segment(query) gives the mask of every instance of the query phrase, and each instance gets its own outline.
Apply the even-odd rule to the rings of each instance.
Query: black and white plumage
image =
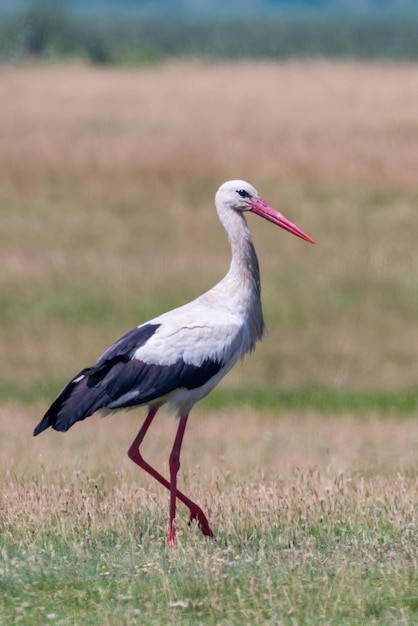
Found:
[[[189,413],[195,403],[207,395],[219,382],[238,360],[254,349],[256,343],[262,338],[264,327],[260,295],[260,279],[258,262],[244,213],[253,212],[309,242],[314,241],[300,229],[260,198],[254,187],[242,180],[233,180],[223,184],[216,193],[215,202],[219,218],[227,233],[232,252],[232,261],[227,275],[210,290],[191,302],[164,314],[128,332],[103,353],[93,365],[80,371],[62,390],[34,431],[35,436],[50,426],[57,431],[67,431],[75,422],[83,420],[97,411],[109,411],[143,405],[149,406],[147,418],[128,452],[130,458],[170,490],[170,520],[168,544],[174,546],[175,538],[174,522],[177,497],[189,507],[191,520],[196,519],[204,535],[213,536],[206,518],[200,508],[177,489],[177,478],[181,445]],[[170,482],[144,461],[139,451],[140,444],[159,407],[167,402],[180,418],[178,431],[170,458]]]

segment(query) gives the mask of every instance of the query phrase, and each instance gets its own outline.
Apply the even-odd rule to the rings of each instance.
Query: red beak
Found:
[[[260,197],[257,201],[248,203],[251,207],[251,211],[258,215],[279,226],[293,234],[311,243],[315,243],[313,239],[279,212],[261,198]]]

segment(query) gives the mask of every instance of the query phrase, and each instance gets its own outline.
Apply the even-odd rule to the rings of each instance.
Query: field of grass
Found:
[[[124,455],[135,430],[133,415],[78,425],[64,437],[48,431],[42,439],[30,441],[22,433],[37,419],[36,410],[8,409],[0,411],[2,482],[0,529],[2,544],[0,623],[55,624],[238,624],[417,624],[418,597],[417,592],[416,456],[418,433],[415,418],[381,420],[379,416],[326,418],[314,413],[276,415],[251,410],[207,412],[197,410],[187,432],[180,483],[207,511],[217,540],[204,539],[196,528],[187,528],[187,511],[179,505],[177,524],[179,545],[170,551],[165,548],[169,495],[149,480]],[[146,458],[153,459],[164,473],[175,424],[166,417],[157,422],[146,446]]]
[[[415,240],[418,229],[418,73],[415,65],[292,63],[214,65],[174,63],[134,70],[95,70],[77,65],[0,67],[0,475],[0,624],[284,624],[418,624],[417,425],[418,254]],[[314,247],[249,216],[261,267],[267,337],[254,355],[228,375],[220,388],[194,411],[185,437],[180,484],[207,512],[218,541],[208,541],[187,524],[186,510],[178,508],[178,548],[165,550],[169,496],[129,461],[125,454],[143,419],[141,411],[81,423],[64,436],[50,431],[33,440],[32,430],[62,384],[128,329],[201,293],[223,275],[229,264],[228,246],[212,205],[215,191],[225,179],[238,177],[250,180],[270,202],[317,240]],[[145,454],[164,474],[176,424],[163,410],[145,443]]]

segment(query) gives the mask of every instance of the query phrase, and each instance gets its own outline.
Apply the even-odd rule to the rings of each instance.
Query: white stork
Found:
[[[246,213],[252,212],[309,242],[314,243],[310,237],[261,198],[254,187],[242,180],[233,180],[223,183],[216,193],[215,202],[219,218],[227,233],[232,251],[232,261],[227,275],[211,289],[191,302],[161,315],[128,332],[103,353],[93,365],[80,371],[61,391],[33,432],[37,435],[49,427],[59,431],[66,431],[75,423],[100,410],[106,412],[136,406],[148,405],[148,413],[143,425],[128,451],[129,458],[170,490],[170,515],[167,546],[175,545],[175,519],[177,498],[187,506],[190,512],[190,522],[196,520],[203,535],[214,537],[203,510],[177,489],[177,476],[180,465],[180,451],[189,413],[196,402],[205,397],[246,353],[252,351],[263,335],[264,325],[260,295],[259,265],[245,217]],[[144,460],[139,449],[145,435],[159,408],[166,403],[175,410],[180,421],[169,460],[170,481],[166,479]]]

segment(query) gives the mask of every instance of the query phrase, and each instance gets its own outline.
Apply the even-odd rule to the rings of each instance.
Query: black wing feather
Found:
[[[160,324],[145,324],[126,333],[102,354],[93,366],[82,370],[64,387],[33,432],[35,436],[50,426],[56,430],[66,431],[77,421],[82,420],[91,415],[100,408],[105,407],[106,395],[105,388],[100,384],[103,379],[116,363],[123,359],[130,359],[132,353],[146,342],[159,328]]]
[[[104,353],[91,368],[84,369],[66,385],[35,429],[34,436],[50,426],[55,430],[66,431],[76,422],[84,419],[101,408],[120,409],[149,403],[158,398],[162,397],[178,388],[194,389],[203,385],[215,375],[223,366],[221,361],[207,359],[198,366],[187,364],[181,359],[170,365],[149,364],[132,358],[134,351],[145,343],[158,329],[158,325],[147,324],[127,333]]]
[[[117,364],[109,374],[109,379],[106,385],[106,390],[110,399],[106,406],[111,409],[126,408],[141,404],[146,404],[156,399],[164,396],[178,388],[193,389],[202,386],[216,374],[222,367],[222,363],[218,361],[206,360],[199,366],[188,364],[181,359],[170,365],[147,364],[139,360],[136,359]]]

